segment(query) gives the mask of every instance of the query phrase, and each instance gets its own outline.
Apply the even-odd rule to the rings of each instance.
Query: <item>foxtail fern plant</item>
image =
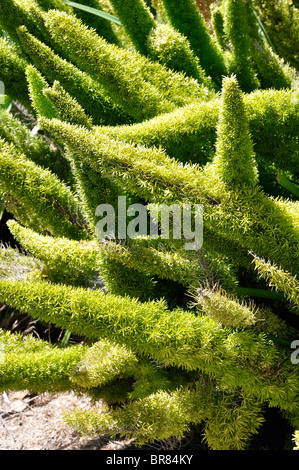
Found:
[[[18,247],[0,246],[0,302],[44,324],[56,326],[66,340],[54,342],[19,332],[0,329],[0,389],[58,392],[72,390],[104,401],[103,410],[75,410],[65,415],[66,422],[80,432],[133,438],[136,445],[172,438],[182,439],[195,426],[200,440],[211,450],[242,450],[258,447],[258,437],[271,407],[281,414],[292,430],[285,447],[298,446],[299,414],[299,366],[295,347],[298,343],[299,285],[299,207],[296,189],[299,176],[298,128],[299,124],[298,74],[270,45],[255,8],[255,1],[221,0],[210,7],[213,32],[193,0],[130,1],[82,0],[80,5],[60,0],[2,0],[0,7],[0,79],[11,102],[10,109],[0,108],[0,200],[11,217],[7,225]],[[104,14],[93,14],[95,8]]]

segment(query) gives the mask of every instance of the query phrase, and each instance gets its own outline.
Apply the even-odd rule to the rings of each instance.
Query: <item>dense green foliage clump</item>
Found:
[[[275,3],[256,0],[222,0],[211,5],[211,26],[206,21],[193,0],[130,1],[81,0],[81,8],[72,7],[61,0],[1,0],[0,11],[0,79],[6,91],[6,103],[0,110],[0,203],[11,216],[7,225],[19,248],[0,246],[0,302],[47,325],[55,325],[65,336],[53,345],[46,339],[0,329],[0,390],[30,390],[34,392],[73,390],[90,394],[95,400],[104,399],[108,406],[102,410],[77,410],[64,416],[67,422],[82,433],[133,436],[137,445],[173,437],[181,439],[195,426],[206,448],[216,450],[251,449],[253,436],[260,433],[270,408],[277,410],[292,429],[283,446],[298,449],[299,409],[299,368],[296,349],[298,343],[299,273],[299,158],[298,135],[299,121],[298,60],[292,40],[297,27],[290,28],[290,39],[279,42],[283,31],[273,20],[280,13],[284,25],[299,12],[289,1]],[[179,236],[175,209],[194,217],[183,237]],[[172,214],[167,232],[156,204],[167,206]],[[103,218],[112,208],[115,227],[103,223]],[[194,226],[202,229],[202,243],[198,244]],[[102,227],[107,227],[107,237],[100,236]],[[203,220],[195,210],[200,204]],[[101,13],[84,10],[84,5]]]
[[[295,0],[283,0],[278,3],[270,0],[255,0],[254,4],[262,22],[265,26],[268,33],[270,35],[273,46],[278,54],[287,62],[292,66],[298,69],[299,63],[299,15],[298,2]]]

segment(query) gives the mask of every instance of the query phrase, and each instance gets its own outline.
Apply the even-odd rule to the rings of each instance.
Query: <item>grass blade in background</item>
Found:
[[[275,292],[268,290],[260,289],[256,288],[242,287],[237,287],[235,290],[236,295],[240,297],[240,298],[245,297],[253,297],[269,299],[276,300],[284,300],[284,296],[283,293],[279,292]]]
[[[69,1],[65,0],[66,4],[73,7],[73,8],[77,8],[89,13],[99,16],[110,21],[114,22],[119,25],[122,25],[120,20],[116,17],[100,10],[74,2]]]
[[[250,9],[251,7],[254,16],[263,34],[266,41],[271,48],[274,53],[277,54],[277,53],[273,44],[266,30],[257,13],[253,7],[251,5]]]
[[[287,177],[280,173],[278,173],[277,176],[277,180],[279,184],[290,192],[298,198],[299,198],[299,186],[289,180]]]
[[[0,194],[0,221],[1,221],[5,208],[5,206],[4,195],[2,194]]]

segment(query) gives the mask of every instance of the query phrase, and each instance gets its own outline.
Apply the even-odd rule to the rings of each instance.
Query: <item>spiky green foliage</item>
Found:
[[[197,296],[199,304],[207,315],[224,325],[240,328],[245,328],[254,325],[257,321],[254,310],[247,306],[241,304],[235,299],[229,298],[220,290],[215,290],[203,289],[198,291]]]
[[[160,250],[154,246],[145,246],[141,243],[132,243],[128,246],[110,241],[102,244],[101,249],[109,259],[113,259],[118,261],[130,268],[148,272],[152,275],[156,275],[161,278],[169,279],[187,286],[191,281],[195,282],[200,275],[201,268],[196,260],[189,260],[187,257],[172,250],[169,251],[163,250],[163,244]]]
[[[189,165],[183,166],[176,161],[168,157],[164,152],[154,148],[149,148],[115,141],[106,136],[98,137],[91,132],[81,127],[68,124],[56,119],[49,120],[42,117],[40,124],[42,128],[60,140],[64,140],[73,151],[80,155],[94,170],[117,183],[122,188],[150,202],[155,202],[168,200],[181,201],[193,200],[199,202],[203,198],[210,199],[204,187],[198,184],[201,178],[200,168]],[[128,169],[132,169],[129,175]],[[124,173],[128,175],[124,179]]]
[[[1,141],[1,189],[6,195],[12,206],[18,208],[18,213],[20,220],[24,220],[32,226],[37,227],[40,231],[44,232],[48,231],[54,235],[65,234],[71,238],[77,239],[81,237],[85,238],[87,236],[86,225],[77,201],[70,189],[48,170],[40,167],[28,159],[27,159],[14,148],[12,144],[8,145]]]
[[[174,0],[163,0],[163,4],[169,19],[173,27],[186,36],[189,41],[193,51],[199,59],[202,67],[208,76],[211,76],[214,81],[219,85],[221,80],[221,76],[226,74],[226,70],[223,58],[221,54],[209,33],[207,25],[203,17],[196,7],[194,0],[185,0],[178,2]]]
[[[220,113],[217,133],[218,137],[216,144],[216,153],[213,161],[213,165],[220,178],[229,186],[242,185],[248,185],[253,186],[257,184],[258,178],[254,153],[249,133],[249,128],[240,91],[236,78],[229,78],[223,83],[222,104]]]
[[[147,39],[152,29],[155,28],[155,21],[153,16],[149,9],[143,0],[129,0],[125,2],[118,0],[112,0],[111,3],[112,4],[116,14],[127,31],[136,49],[142,54],[147,55],[148,50]]]
[[[70,59],[94,78],[100,80],[105,86],[112,99],[127,111],[134,119],[139,120],[174,109],[174,105],[162,97],[158,89],[150,83],[142,79],[139,74],[135,74],[136,63],[133,69],[132,57],[125,50],[119,49],[109,44],[79,23],[76,19],[62,13],[55,12],[48,16],[47,25],[56,38],[64,33],[65,40],[69,40],[68,50]],[[76,42],[76,37],[73,33],[76,28],[80,28],[81,34],[80,41]],[[117,71],[115,67],[116,62],[118,64]],[[95,51],[95,45],[98,46]],[[81,38],[84,38],[83,43]]]
[[[49,170],[60,178],[65,184],[72,184],[73,178],[71,172],[69,163],[61,152],[59,146],[46,136],[38,134],[38,127],[36,121],[32,122],[36,124],[33,129],[29,128],[26,124],[22,122],[11,113],[5,110],[0,110],[0,137],[9,143],[13,144],[16,149],[36,164],[41,167]]]
[[[299,19],[298,3],[291,0],[283,0],[278,3],[267,0],[254,0],[254,5],[273,43],[278,54],[294,67],[299,68],[298,48],[299,26],[298,28]]]
[[[58,117],[54,107],[50,103],[43,94],[43,89],[48,87],[48,84],[42,75],[38,71],[37,69],[32,66],[28,66],[26,69],[26,74],[30,96],[32,103],[32,105],[36,112],[38,117],[42,116],[46,116],[51,119],[52,118]]]
[[[140,0],[128,1],[82,0],[83,6],[93,6],[120,18],[121,26],[58,0],[4,0],[0,7],[0,26],[10,38],[0,38],[0,79],[13,102],[10,109],[0,111],[0,184],[1,208],[11,213],[7,226],[20,249],[0,246],[0,303],[32,317],[37,324],[54,326],[61,332],[56,342],[0,331],[0,389],[28,389],[34,392],[72,390],[108,403],[109,409],[77,410],[65,417],[68,423],[83,432],[133,438],[137,444],[183,437],[195,426],[201,429],[200,437],[211,450],[248,449],[266,417],[264,410],[272,406],[287,419],[294,435],[299,423],[298,366],[290,355],[298,335],[299,207],[295,192],[290,191],[299,178],[297,74],[269,45],[270,40],[257,17],[253,1],[223,0],[212,8],[213,35],[192,0],[152,2]],[[161,213],[152,213],[155,204],[177,204],[180,211],[189,205],[194,216],[196,203],[203,205],[203,246],[188,251],[184,240],[176,237],[177,226],[171,226],[166,238]],[[121,231],[125,217],[137,232],[139,226],[132,211],[139,206],[144,208],[147,226],[137,238]],[[101,204],[110,204],[116,223],[105,240],[98,234],[106,213]],[[291,183],[282,186],[281,174]],[[157,230],[152,238],[153,221]]]
[[[166,440],[172,436],[171,428],[176,428],[176,436],[183,436],[189,428],[189,423],[196,424],[202,423],[206,419],[213,416],[204,432],[205,441],[212,447],[219,450],[232,448],[240,450],[244,448],[249,435],[256,433],[263,421],[261,414],[261,408],[259,404],[253,404],[251,399],[239,397],[241,404],[236,408],[231,406],[232,395],[228,395],[220,393],[214,395],[207,393],[207,387],[203,379],[190,389],[184,388],[172,393],[159,392],[137,402],[127,405],[125,409],[103,414],[96,412],[83,413],[78,409],[66,416],[67,421],[82,432],[95,434],[99,432],[104,432],[108,429],[116,434],[119,428],[122,436],[129,437],[134,435],[138,444],[154,440],[153,435],[157,435],[161,441]],[[229,415],[230,423],[219,432],[219,425],[221,425],[221,413],[225,413],[227,421]],[[215,398],[218,405],[214,403]],[[231,407],[230,412],[227,407]],[[238,443],[236,444],[236,434]],[[152,432],[154,426],[155,432]]]
[[[228,394],[223,394],[223,396],[220,395],[213,408],[209,410],[209,415],[211,416],[205,429],[204,436],[205,441],[215,450],[228,450],[233,449],[242,450],[245,448],[249,438],[258,433],[260,427],[264,421],[263,412],[261,404],[254,401],[251,397],[243,396],[239,396],[238,406],[232,404],[231,400],[232,396]],[[226,424],[224,426],[224,420]]]
[[[154,436],[161,440],[170,439],[175,429],[175,435],[181,437],[188,431],[190,423],[197,424],[201,422],[205,416],[200,399],[196,393],[187,389],[181,389],[170,394],[162,391],[156,393],[148,396],[142,400],[135,401],[128,404],[123,410],[116,410],[102,414],[96,411],[83,414],[79,408],[66,416],[66,421],[81,433],[94,434],[104,433],[108,431],[114,436],[120,434],[127,438],[134,436],[138,444],[141,445],[146,442],[150,442],[154,441]]]
[[[92,128],[92,118],[86,115],[84,110],[75,99],[70,96],[63,88],[58,81],[55,81],[52,88],[46,88],[45,90],[43,86],[42,92],[47,99],[51,102],[53,106],[57,111],[60,118],[65,121],[76,124],[81,125],[87,128]]]
[[[226,37],[228,37],[232,48],[232,54],[229,58],[227,68],[230,73],[235,73],[241,86],[244,91],[251,91],[259,87],[259,83],[254,73],[251,63],[251,53],[250,46],[249,27],[246,16],[246,10],[244,2],[241,0],[226,0],[224,4],[224,29]]]
[[[214,35],[215,33],[215,38],[218,44],[223,50],[227,49],[226,38],[225,40],[224,24],[224,20],[223,15],[219,7],[215,2],[211,6],[211,19]]]
[[[292,249],[296,250],[298,238],[297,217],[287,203],[273,200],[257,188],[253,190],[242,185],[240,189],[233,191],[225,188],[215,175],[215,169],[213,165],[202,171],[197,167],[188,165],[183,166],[160,151],[127,144],[118,143],[102,136],[100,140],[88,131],[84,129],[54,120],[47,120],[43,118],[40,123],[43,128],[65,142],[81,155],[93,169],[113,181],[117,182],[119,186],[131,193],[152,203],[169,202],[183,203],[188,201],[194,203],[205,202],[206,221],[205,226],[210,226],[234,240],[247,243],[248,249],[260,253],[267,253],[270,258],[274,255],[288,269],[297,271],[298,259],[294,258]],[[282,242],[276,238],[279,231],[282,236],[289,232],[287,245],[294,247],[277,253],[278,245]],[[256,223],[264,229],[257,237],[254,227]],[[271,232],[275,223],[275,233]],[[281,211],[281,205],[285,208]]]
[[[40,277],[42,270],[42,264],[40,261],[17,250],[1,245],[0,248],[0,257],[1,261],[0,276],[3,279],[25,279],[29,277],[36,279]]]
[[[25,23],[30,32],[40,38],[44,39],[45,37],[43,26],[43,20],[42,11],[34,1],[28,0],[2,0],[0,8],[0,23],[1,29],[5,31],[13,42],[17,44],[19,43],[17,32],[17,28]]]
[[[140,121],[171,110],[178,106],[186,104],[192,100],[201,99],[205,96],[211,96],[206,89],[201,87],[193,80],[184,78],[183,75],[173,73],[159,64],[130,51],[111,45],[88,29],[75,18],[60,12],[52,12],[47,15],[46,24],[54,39],[59,40],[62,34],[67,45],[68,56],[74,63],[92,76],[95,80],[99,80],[104,86],[114,102],[124,108],[135,120]],[[76,41],[77,35],[73,35],[74,29],[80,36],[80,41]]]
[[[175,71],[184,73],[188,76],[196,79],[199,83],[203,83],[210,87],[208,79],[197,58],[194,54],[187,39],[177,31],[168,25],[163,24],[153,28],[148,37],[149,56],[160,63]]]
[[[29,158],[35,163],[45,168],[51,169],[54,173],[58,174],[64,181],[67,177],[67,167],[65,159],[60,155],[59,151],[52,142],[35,133],[11,113],[5,110],[0,110],[0,137],[9,143],[12,143],[18,150]]]
[[[8,222],[9,227],[15,238],[35,259],[41,260],[45,267],[42,271],[52,280],[54,276],[56,282],[63,282],[67,284],[84,284],[91,287],[99,281],[99,273],[101,262],[101,257],[93,243],[86,241],[80,241],[42,235],[28,228],[24,227],[13,220]]]
[[[7,39],[0,37],[0,79],[4,84],[6,93],[13,99],[17,100],[28,108],[31,109],[30,101],[28,97],[28,90],[25,72],[27,63],[25,59],[19,55],[15,46],[10,43]]]
[[[64,2],[64,0],[36,0],[36,2],[39,6],[41,8],[46,11],[50,9],[56,9],[64,11],[72,12],[73,11],[71,7]]]
[[[277,54],[267,32],[258,16],[255,3],[251,0],[244,2],[237,0],[232,1],[226,0],[221,0],[221,2],[212,5],[212,22],[216,40],[223,52],[224,58],[228,72],[236,74],[242,89],[248,91],[261,87],[262,89],[271,88],[281,89],[284,88],[290,88],[292,83],[296,78],[296,69],[291,67],[286,63]]]
[[[115,379],[117,377],[126,375],[132,371],[136,365],[138,360],[132,352],[126,348],[110,342],[102,340],[103,341],[96,342],[86,353],[83,360],[79,363],[72,376],[72,381],[85,387],[90,388],[100,386]]]
[[[254,257],[253,262],[261,277],[267,280],[269,286],[275,288],[275,290],[283,292],[288,300],[295,305],[298,310],[299,304],[299,283],[296,277],[291,275],[271,263],[257,257]]]
[[[253,57],[260,82],[262,88],[277,88],[275,89],[291,88],[295,76],[291,69],[275,54],[268,44],[262,45],[254,40],[252,43]]]
[[[85,110],[93,116],[95,124],[113,124],[126,122],[124,115],[119,107],[112,103],[108,96],[103,93],[103,88],[100,83],[96,82],[87,74],[80,70],[72,64],[62,58],[42,42],[37,39],[27,31],[25,26],[21,26],[18,30],[19,37],[25,50],[50,83],[54,83],[55,80],[59,80],[60,84],[83,106]]]
[[[116,33],[113,28],[113,26],[110,21],[108,21],[104,18],[94,15],[81,9],[76,9],[76,16],[82,20],[85,24],[93,28],[101,37],[105,38],[108,42],[114,44],[119,45],[121,44],[121,40]],[[85,0],[78,2],[75,2],[98,10],[106,10],[108,1],[103,0]],[[64,4],[58,9],[66,11],[74,12],[73,8]],[[51,5],[46,1],[47,5],[47,10],[53,8],[57,9],[57,5]],[[39,2],[43,1],[44,3],[45,0],[39,0]]]
[[[169,25],[157,23],[154,18],[150,10],[143,0],[136,0],[125,2],[114,0],[112,3],[116,13],[120,19],[123,25],[131,36],[131,39],[136,49],[142,54],[166,66],[172,70],[185,73],[186,75],[194,78],[200,83],[204,83],[210,85],[205,73],[200,64],[198,58],[194,55],[189,42],[186,37]]]
[[[98,127],[94,129],[98,135],[107,134],[113,139],[118,139],[122,141],[139,143],[148,146],[160,147],[166,150],[167,154],[183,162],[193,161],[191,162],[204,164],[214,156],[216,139],[220,100],[218,99],[198,104],[192,104],[176,110],[169,114],[158,116],[150,120],[130,126],[106,127]],[[299,106],[292,98],[292,92],[285,90],[278,91],[272,90],[258,91],[243,96],[244,104],[258,164],[270,163],[270,171],[274,171],[273,164],[278,168],[294,171],[297,177],[299,171],[298,158],[297,129],[299,122]]]
[[[103,338],[113,340],[130,348],[137,354],[149,356],[168,366],[184,367],[187,371],[201,370],[217,378],[223,386],[235,389],[241,386],[245,392],[253,394],[260,400],[267,400],[273,406],[278,406],[289,412],[296,413],[298,405],[298,374],[291,365],[285,364],[279,368],[279,377],[276,368],[278,359],[286,359],[286,351],[277,349],[263,334],[249,331],[234,331],[221,327],[206,316],[196,317],[190,312],[178,309],[169,311],[164,301],[143,303],[136,300],[98,292],[87,291],[81,288],[76,289],[60,285],[52,285],[45,282],[12,281],[0,280],[1,294],[0,299],[17,308],[23,308],[33,316],[83,335],[94,341]],[[289,389],[284,388],[286,379],[289,384]],[[248,364],[249,368],[244,368],[244,360]]]
[[[55,392],[68,390],[70,386],[70,373],[79,362],[84,354],[86,347],[79,345],[64,347],[54,346],[30,336],[23,338],[22,335],[11,334],[0,329],[0,340],[5,356],[5,360],[1,366],[0,372],[1,382],[0,389],[3,391],[10,389],[19,390],[29,389],[35,392]]]

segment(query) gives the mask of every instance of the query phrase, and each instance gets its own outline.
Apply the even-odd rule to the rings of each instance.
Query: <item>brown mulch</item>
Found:
[[[72,429],[63,421],[62,416],[64,411],[77,407],[88,409],[92,407],[91,399],[87,396],[78,396],[72,392],[62,393],[53,395],[46,393],[38,395],[31,395],[27,390],[19,392],[9,392],[0,394],[0,450],[127,450],[133,444],[133,440],[128,440],[112,441],[106,436],[100,436],[93,438],[80,435]]]

